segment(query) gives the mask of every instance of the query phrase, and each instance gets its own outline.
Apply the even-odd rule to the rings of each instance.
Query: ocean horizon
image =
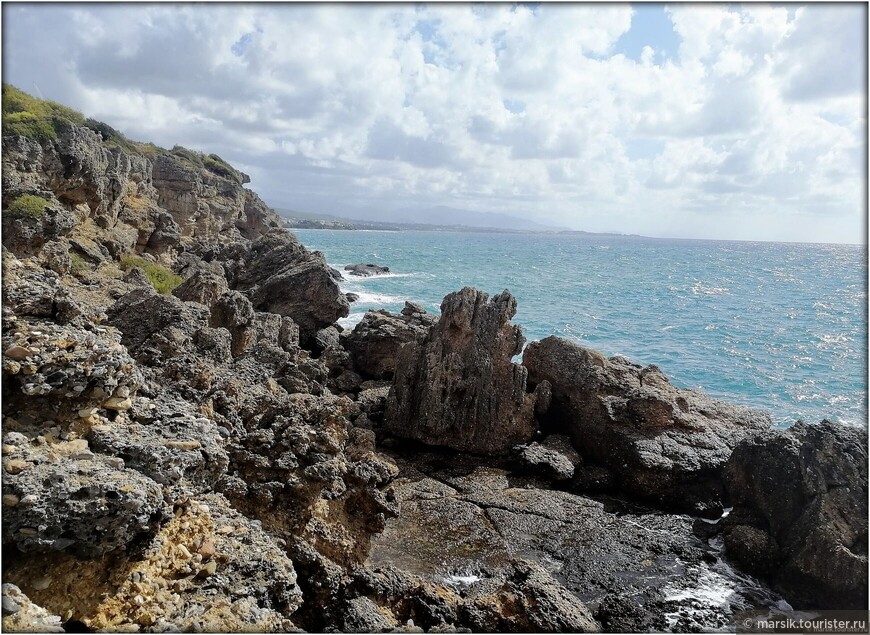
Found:
[[[343,273],[342,290],[360,296],[340,325],[351,329],[369,309],[400,310],[406,301],[416,302],[437,314],[444,294],[471,285],[492,294],[508,289],[518,300],[515,322],[523,327],[527,343],[555,334],[610,355],[622,355],[641,365],[656,364],[676,386],[701,390],[711,396],[769,411],[777,427],[787,427],[799,419],[811,423],[825,419],[844,424],[867,425],[867,333],[867,245],[655,238],[631,235],[602,234],[324,230],[292,230],[307,247],[323,252],[329,264],[341,271],[346,264],[369,262],[390,267],[390,273],[365,279]]]

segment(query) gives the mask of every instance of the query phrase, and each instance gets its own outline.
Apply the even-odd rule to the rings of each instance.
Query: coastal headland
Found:
[[[133,142],[108,126],[3,86],[3,439],[3,626],[6,631],[63,631],[612,632],[728,630],[741,610],[867,609],[867,430],[822,421],[774,430],[766,413],[676,387],[657,367],[611,357],[556,336],[525,344],[512,293],[463,288],[445,296],[437,315],[409,302],[401,312],[371,311],[350,331],[336,324],[350,311],[339,273],[282,227],[282,219],[245,185],[250,179],[218,156]]]

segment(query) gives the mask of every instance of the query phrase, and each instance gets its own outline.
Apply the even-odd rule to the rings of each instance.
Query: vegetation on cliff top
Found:
[[[17,134],[42,142],[56,139],[66,126],[75,125],[86,127],[99,134],[104,144],[109,147],[116,147],[128,152],[153,158],[160,154],[169,155],[179,158],[193,166],[233,180],[240,184],[244,182],[243,175],[216,154],[206,154],[190,150],[181,146],[176,146],[170,151],[150,143],[143,143],[132,141],[108,124],[89,118],[74,110],[55,102],[36,98],[9,84],[2,84],[2,121],[4,134]]]
[[[72,124],[82,126],[85,122],[85,118],[81,113],[55,102],[38,99],[8,84],[2,84],[2,121],[5,134],[10,132],[36,139],[40,141],[55,139],[63,128]]]
[[[163,266],[140,257],[131,256],[121,257],[120,265],[122,270],[126,272],[138,267],[143,270],[152,285],[159,294],[168,295],[183,281],[182,277],[175,274]]]

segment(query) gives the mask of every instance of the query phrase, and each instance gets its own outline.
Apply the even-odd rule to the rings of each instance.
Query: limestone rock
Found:
[[[677,389],[655,366],[641,367],[620,357],[606,358],[599,353],[558,337],[551,336],[527,346],[522,361],[528,369],[531,384],[551,383],[552,403],[545,417],[545,424],[554,431],[569,434],[585,462],[607,468],[612,471],[617,491],[667,507],[694,512],[719,509],[723,504],[722,470],[736,444],[749,434],[770,427],[768,414],[712,399],[697,391]]]
[[[570,480],[574,474],[575,468],[582,460],[567,437],[560,435],[551,435],[540,442],[534,442],[514,449],[523,471],[557,481]]]
[[[788,429],[771,431],[746,438],[735,449],[726,467],[727,487],[734,509],[726,519],[725,544],[730,556],[752,573],[770,579],[796,608],[865,609],[867,602],[868,509],[867,504],[868,463],[866,430],[824,421],[816,426],[799,423]]]
[[[290,233],[283,230],[273,230],[253,243],[231,281],[231,287],[246,292],[256,310],[290,316],[299,327],[301,341],[305,343],[314,336],[317,330],[332,324],[349,313],[349,303],[340,290],[321,254],[308,252]]]
[[[160,487],[152,480],[133,470],[116,468],[102,456],[94,456],[93,460],[70,460],[64,455],[64,442],[52,447],[41,445],[20,445],[22,459],[34,465],[15,474],[7,473],[3,479],[3,495],[17,495],[22,501],[14,507],[4,509],[3,542],[15,544],[20,550],[27,552],[68,550],[83,557],[99,557],[111,551],[123,548],[136,538],[153,534],[162,515],[164,503]]]
[[[444,297],[441,307],[441,317],[422,342],[409,344],[401,349],[393,388],[388,398],[384,423],[387,430],[397,436],[464,451],[488,454],[504,453],[515,445],[528,441],[537,429],[533,414],[536,397],[526,392],[527,369],[512,362],[512,357],[520,352],[524,341],[520,327],[511,324],[510,320],[516,312],[516,301],[507,290],[493,297],[470,287]]]
[[[384,310],[369,311],[348,335],[342,336],[343,347],[350,353],[356,370],[364,376],[374,379],[392,379],[395,373],[400,348],[407,343],[416,341],[426,336],[430,328],[437,322],[437,317],[421,312],[412,312],[396,315]]]
[[[343,268],[346,271],[351,275],[361,277],[367,277],[384,274],[390,272],[389,267],[376,265],[376,264],[369,263],[367,264],[358,264],[348,265]]]

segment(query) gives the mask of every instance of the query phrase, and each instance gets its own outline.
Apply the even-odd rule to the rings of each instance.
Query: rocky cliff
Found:
[[[3,223],[3,626],[18,631],[470,631],[575,632],[718,629],[729,624],[736,611],[788,600],[807,607],[861,608],[866,598],[866,433],[822,425],[772,432],[764,415],[677,389],[654,367],[643,368],[554,338],[531,344],[518,365],[524,339],[513,319],[517,301],[506,291],[493,297],[470,288],[446,296],[438,317],[409,302],[400,315],[372,311],[349,333],[335,322],[349,312],[338,273],[279,226],[277,217],[245,184],[248,178],[216,156],[131,142],[108,126],[4,86]],[[712,580],[729,590],[726,601],[712,602],[703,589]],[[776,587],[734,572],[727,558]]]

